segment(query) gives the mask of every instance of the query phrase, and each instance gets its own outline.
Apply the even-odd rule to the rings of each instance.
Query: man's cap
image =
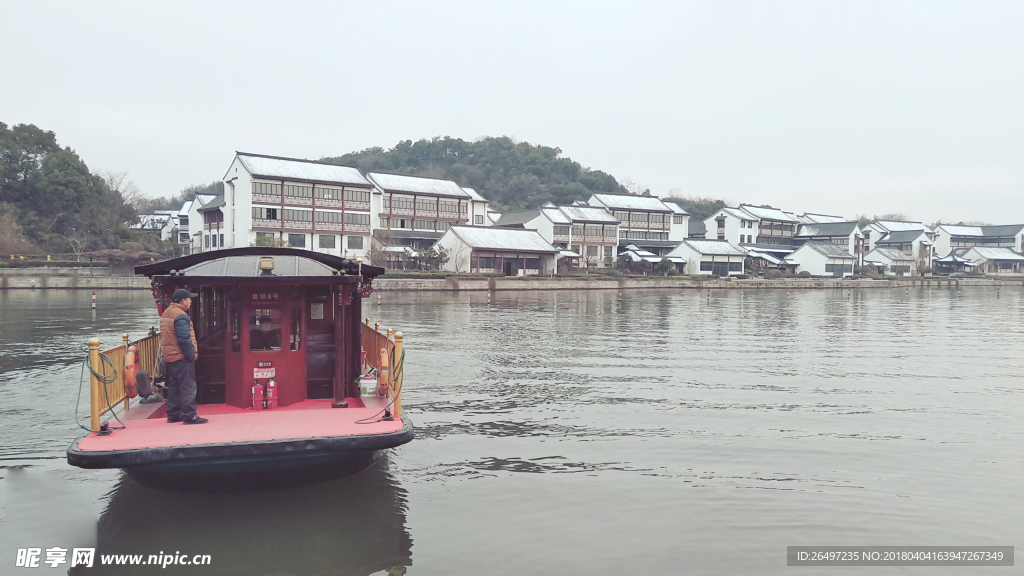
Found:
[[[187,298],[197,298],[199,294],[192,293],[185,289],[180,288],[174,291],[171,298],[173,302],[180,302]]]

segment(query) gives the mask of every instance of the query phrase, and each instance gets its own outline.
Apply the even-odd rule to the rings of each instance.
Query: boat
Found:
[[[74,441],[67,451],[68,464],[88,469],[121,468],[138,483],[163,489],[201,491],[270,489],[314,482],[365,469],[387,451],[413,439],[413,423],[402,414],[401,396],[404,362],[403,333],[382,330],[361,317],[362,300],[371,294],[373,280],[385,273],[382,268],[331,255],[289,248],[247,247],[204,252],[136,267],[135,272],[150,278],[157,313],[161,315],[173,291],[182,287],[197,295],[189,310],[198,343],[196,366],[198,413],[209,422],[201,425],[168,424],[163,402],[146,403],[130,398],[132,367],[123,367],[129,352],[150,375],[158,372],[159,334],[153,329],[141,339],[101,352],[98,339],[90,339],[90,422],[88,434]]]

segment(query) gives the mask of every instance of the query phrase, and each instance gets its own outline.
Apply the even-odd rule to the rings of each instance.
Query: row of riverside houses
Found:
[[[933,229],[919,222],[874,221],[864,225],[841,217],[810,213],[798,215],[775,208],[745,204],[724,208],[703,221],[691,221],[688,213],[674,203],[651,196],[595,194],[570,206],[544,205],[537,209],[499,214],[490,210],[488,201],[476,191],[448,180],[369,172],[313,161],[237,152],[224,177],[224,195],[196,197],[175,214],[168,211],[142,217],[145,229],[158,230],[165,241],[175,237],[190,252],[256,245],[283,245],[369,261],[391,268],[416,267],[419,253],[439,245],[450,255],[441,269],[457,272],[486,272],[520,276],[552,273],[566,268],[614,266],[620,259],[671,262],[679,273],[724,276],[771,270],[826,276],[848,276],[863,264],[883,265],[889,275],[917,275],[933,269],[942,272],[1024,273],[1024,225],[992,226],[938,225]]]

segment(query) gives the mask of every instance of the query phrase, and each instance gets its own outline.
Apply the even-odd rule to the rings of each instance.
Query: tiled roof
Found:
[[[472,248],[512,251],[537,252],[554,254],[560,252],[546,241],[537,231],[505,228],[485,227],[451,226],[448,232],[454,234]]]
[[[648,211],[651,212],[674,212],[673,209],[656,197],[650,196],[595,194],[592,196],[602,204],[612,209]]]
[[[878,240],[875,244],[906,243],[913,242],[925,232],[922,230],[905,230],[890,232],[885,236]]]
[[[1021,254],[1009,248],[1003,247],[982,247],[976,246],[968,251],[968,254],[973,253],[987,260],[1024,261],[1024,255]]]
[[[306,160],[295,159],[236,152],[238,158],[247,171],[253,176],[273,179],[336,184],[347,184],[361,186],[371,185],[356,168],[346,167]]]
[[[883,248],[879,247],[871,251],[865,258],[866,261],[876,255],[881,256],[891,261],[913,261],[912,257],[899,250],[888,248]]]
[[[535,210],[529,210],[514,212],[509,212],[501,214],[499,220],[494,224],[497,226],[521,226],[537,218],[540,214],[539,210],[533,209]]]
[[[703,255],[737,255],[742,256],[747,254],[747,251],[732,244],[724,240],[705,240],[692,238],[681,241],[681,245],[685,244],[695,251]]]
[[[488,202],[488,200],[486,199],[477,192],[473,188],[463,187],[462,189],[470,196],[472,200],[480,202]]]
[[[820,254],[829,258],[837,258],[854,259],[854,256],[841,247],[831,242],[809,241],[802,246],[813,250]]]
[[[367,175],[372,182],[385,191],[403,193],[418,193],[460,198],[471,198],[470,194],[453,181],[392,174],[376,173],[368,173]]]
[[[619,220],[613,216],[606,210],[602,208],[592,207],[570,206],[564,206],[557,209],[574,222],[597,222],[613,224],[618,224]]]
[[[854,232],[858,227],[858,222],[838,222],[822,223],[804,224],[800,226],[796,236],[803,237],[828,236],[848,236]]]
[[[758,219],[764,219],[776,221],[799,223],[799,220],[779,209],[742,204],[739,207],[739,209]]]

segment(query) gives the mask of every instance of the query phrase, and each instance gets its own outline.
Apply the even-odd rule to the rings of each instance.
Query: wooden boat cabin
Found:
[[[198,294],[190,310],[198,345],[196,372],[198,404],[224,404],[241,408],[252,408],[254,385],[276,380],[278,407],[284,407],[309,399],[333,398],[338,406],[345,406],[345,399],[358,395],[356,381],[361,371],[361,300],[371,293],[373,279],[385,270],[329,255],[286,248],[241,248],[208,252],[138,267],[137,272],[151,277],[153,294],[161,315],[174,290],[182,287]]]

